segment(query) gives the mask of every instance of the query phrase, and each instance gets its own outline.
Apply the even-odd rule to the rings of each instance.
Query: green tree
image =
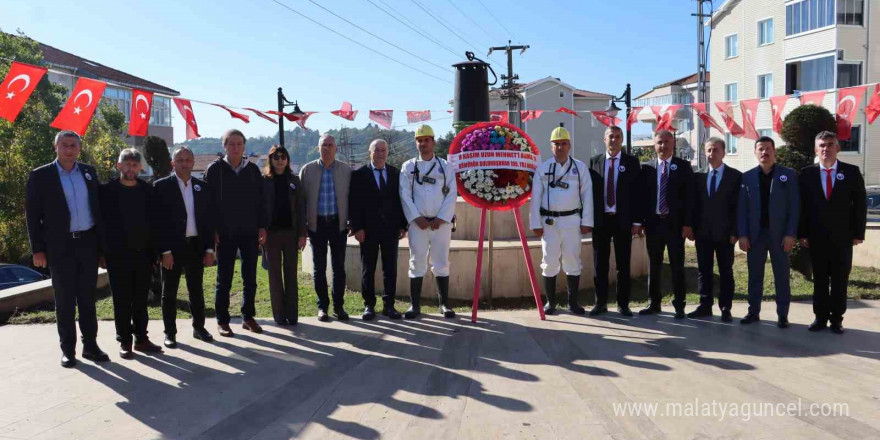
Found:
[[[98,108],[97,114],[92,120],[82,142],[83,147],[79,160],[94,166],[101,182],[105,182],[116,174],[116,165],[120,151],[128,146],[123,139],[127,136],[127,126],[124,113],[115,106],[106,102],[102,101]]]
[[[153,176],[155,180],[168,176],[171,172],[172,168],[170,163],[171,159],[170,153],[167,144],[163,138],[156,136],[147,136],[144,140],[144,153],[146,161],[153,170]]]

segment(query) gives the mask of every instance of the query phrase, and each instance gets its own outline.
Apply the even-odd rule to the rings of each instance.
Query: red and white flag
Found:
[[[543,112],[543,110],[520,110],[521,121],[523,122],[539,119]]]
[[[369,110],[369,119],[375,122],[380,125],[386,129],[390,129],[392,121],[393,115],[393,110]]]
[[[277,124],[277,121],[273,118],[269,116],[262,112],[252,108],[243,108],[246,110],[250,111],[254,113],[260,117],[269,121],[273,123]]]
[[[635,107],[631,108],[630,113],[627,119],[627,130],[631,129],[632,125],[638,122],[638,116],[641,111],[644,107]]]
[[[341,108],[338,110],[331,111],[331,113],[342,118],[353,122],[358,112],[357,110],[352,110],[352,104],[346,101],[344,101]]]
[[[877,84],[873,92],[870,97],[865,109],[868,123],[871,124],[875,121],[880,114],[880,84]]]
[[[187,140],[194,139],[200,137],[196,120],[189,100],[178,98],[173,98],[175,104],[186,123],[187,128],[186,135]]]
[[[710,127],[715,129],[722,133],[725,133],[725,131],[710,114],[707,108],[707,103],[694,103],[690,105],[696,111],[699,118],[707,128]]]
[[[279,111],[269,110],[271,111],[266,111],[266,113],[278,116],[282,116],[286,119],[291,122],[295,122],[299,120],[299,117],[289,113],[277,112]]]
[[[250,119],[250,117],[249,116],[232,110],[226,106],[218,104],[211,104],[213,105],[221,108],[229,112],[230,116],[234,118],[239,119],[245,122],[245,123],[249,123]]]
[[[676,105],[654,106],[649,106],[655,115],[657,122],[657,126],[655,131],[666,130],[677,130],[672,124],[674,117],[678,110],[684,106],[680,104],[674,104]]]
[[[573,115],[577,117],[582,118],[577,112],[568,108],[564,107],[561,107],[554,111],[560,113],[567,113]]]
[[[306,122],[309,117],[318,112],[304,112],[303,114],[296,122],[302,129],[306,129],[306,125],[305,127]]]
[[[781,95],[781,96],[770,97],[771,113],[773,124],[773,129],[776,133],[781,134],[783,122],[782,114],[789,99],[789,95]]]
[[[147,136],[151,112],[153,93],[137,89],[132,89],[132,105],[130,113],[129,132],[129,136]]]
[[[616,126],[622,122],[620,118],[609,115],[607,111],[590,111],[594,118],[607,127]]]
[[[732,105],[730,102],[716,102],[715,104],[720,113],[729,133],[736,137],[743,137],[744,131],[736,122],[733,116]]]
[[[64,106],[50,126],[56,128],[63,130],[71,130],[83,137],[100,101],[107,84],[100,81],[84,78],[79,78],[70,96]]]
[[[850,140],[852,125],[858,112],[861,100],[868,86],[859,86],[857,87],[843,88],[838,91],[838,101],[836,110],[837,130],[837,135],[839,140]]]
[[[757,140],[760,136],[757,132],[756,125],[756,117],[760,100],[761,99],[751,99],[749,100],[742,100],[739,102],[742,115],[743,127],[744,132],[743,136],[749,139]]]
[[[500,122],[509,123],[509,115],[507,111],[490,111],[490,122]]]
[[[46,73],[47,69],[17,62],[13,62],[4,80],[0,85],[0,117],[13,123],[44,74]]]
[[[406,111],[407,121],[408,124],[412,124],[420,122],[427,121],[431,120],[431,115],[430,110],[425,110],[421,111]]]
[[[801,105],[812,104],[818,106],[822,106],[824,97],[828,91],[824,90],[818,90],[820,91],[806,92],[800,94],[800,101]]]

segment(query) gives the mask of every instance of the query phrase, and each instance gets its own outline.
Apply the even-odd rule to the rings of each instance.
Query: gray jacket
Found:
[[[317,226],[318,200],[323,166],[319,158],[304,165],[300,171],[299,177],[305,190],[306,206],[306,224],[309,231],[316,232]],[[349,165],[336,160],[334,166],[333,173],[339,219],[339,227],[340,231],[344,230],[348,221],[348,208],[349,190],[352,172]]]

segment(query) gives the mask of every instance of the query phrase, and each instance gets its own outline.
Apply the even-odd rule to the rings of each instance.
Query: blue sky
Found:
[[[298,100],[303,110],[323,112],[312,116],[307,126],[321,130],[367,124],[368,109],[394,109],[396,125],[406,124],[404,111],[430,109],[437,121],[431,123],[438,132],[452,129],[446,110],[453,93],[454,73],[427,63],[358,30],[307,0],[276,0],[368,46],[413,67],[450,81],[444,82],[389,61],[301,17],[270,0],[163,0],[123,2],[107,0],[45,0],[37,2],[3,2],[0,26],[6,33],[19,29],[38,41],[178,90],[182,97],[239,107],[276,108],[276,88],[282,86],[288,99]],[[630,81],[635,97],[654,86],[696,71],[696,5],[693,0],[634,0],[626,1],[586,0],[349,0],[315,1],[340,16],[437,65],[448,66],[463,59],[466,49],[491,62],[496,71],[507,70],[503,52],[486,59],[487,47],[504,45],[508,39],[532,46],[524,55],[514,55],[514,67],[522,82],[553,75],[578,88],[619,95]],[[196,103],[194,108],[202,136],[218,137],[225,129],[237,127],[250,136],[276,134],[277,126],[253,116],[249,125],[231,118],[221,109]],[[411,24],[460,55],[455,56],[377,9],[372,3],[399,11]],[[361,112],[353,123],[328,113],[340,106],[345,99]],[[467,44],[418,7],[417,1],[459,31]],[[175,142],[185,139],[184,122],[174,110]],[[649,125],[636,124],[634,133],[649,133]],[[516,13],[487,12],[483,5],[495,11],[505,8]],[[476,27],[462,12],[482,26]]]

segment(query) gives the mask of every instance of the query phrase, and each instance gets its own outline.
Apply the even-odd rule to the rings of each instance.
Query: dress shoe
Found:
[[[131,359],[133,356],[132,345],[129,343],[121,343],[120,345],[119,354],[120,358],[125,359]]]
[[[329,322],[330,318],[326,310],[322,309],[319,309],[317,317],[320,322]]]
[[[590,310],[589,315],[592,316],[598,316],[600,315],[608,312],[607,306],[605,305],[596,305]]]
[[[340,321],[347,321],[349,318],[349,316],[344,310],[340,309],[335,309],[333,313],[333,316]]]
[[[394,320],[398,320],[402,318],[402,317],[401,313],[396,310],[393,306],[385,306],[382,311],[382,315],[387,317],[390,319]]]
[[[685,318],[686,316],[683,310],[676,310],[674,315],[674,319],[680,320]]]
[[[656,314],[661,312],[661,308],[658,306],[653,305],[649,305],[649,306],[639,311],[639,315],[649,315]]]
[[[252,318],[248,318],[243,321],[242,325],[242,329],[250,331],[254,333],[259,334],[263,332],[262,327]]]
[[[631,317],[633,316],[633,312],[631,310],[628,306],[619,306],[617,310],[620,314],[627,317]]]
[[[827,328],[827,321],[821,321],[817,319],[812,322],[808,328],[808,331],[814,332],[823,330]]]
[[[722,322],[731,322],[732,320],[732,315],[729,309],[722,309],[722,313],[721,318]]]
[[[686,315],[688,318],[692,318],[709,317],[714,316],[712,311],[711,306],[706,307],[704,306],[698,306],[696,309]]]
[[[440,305],[440,311],[444,318],[450,319],[455,318],[456,314],[454,310],[452,308],[448,307],[445,305]]]
[[[166,335],[166,336],[163,342],[163,345],[168,348],[171,349],[177,348],[176,336],[170,335]]]
[[[778,327],[783,329],[789,327],[789,322],[787,316],[781,316],[778,318],[777,325]]]
[[[154,343],[152,343],[149,339],[145,338],[138,341],[134,344],[134,350],[141,352],[148,353],[158,353],[162,352],[162,348]]]
[[[72,368],[76,366],[77,362],[75,355],[71,354],[70,355],[66,354],[63,354],[60,363],[62,367],[67,368]]]
[[[362,319],[365,321],[370,321],[374,319],[376,315],[373,307],[366,307],[365,310],[362,315]]]
[[[749,313],[743,318],[740,321],[741,324],[749,324],[760,321],[759,315],[757,315]]]
[[[193,338],[205,342],[213,342],[213,337],[206,329],[202,328],[193,328]]]
[[[404,318],[409,320],[414,319],[416,319],[420,314],[420,309],[413,306],[411,306],[408,310],[404,312]]]
[[[546,315],[551,315],[555,314],[556,309],[554,305],[552,303],[548,302],[546,303],[545,303],[543,307],[544,313]]]
[[[95,344],[83,348],[82,357],[89,360],[96,362],[105,362],[110,360],[109,356],[104,352]]]
[[[218,324],[218,334],[223,337],[234,337],[234,333],[229,325],[230,324]]]
[[[832,323],[830,326],[831,332],[837,334],[842,334],[844,333],[844,329],[841,323]]]

